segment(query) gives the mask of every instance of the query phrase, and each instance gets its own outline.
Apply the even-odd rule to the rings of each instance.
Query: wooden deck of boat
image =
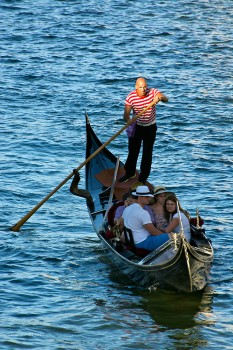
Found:
[[[136,177],[128,180],[127,182],[119,182],[118,180],[124,175],[125,171],[123,167],[118,168],[117,179],[114,188],[114,194],[117,199],[117,200],[121,200],[124,194],[125,193],[131,190],[134,190],[140,183],[138,182],[138,178],[139,174],[140,173],[136,172]],[[112,186],[112,181],[114,174],[114,168],[110,168],[112,169],[106,169],[96,175],[97,180],[104,186],[108,188]],[[152,190],[153,190],[153,186],[148,182],[146,182],[146,185]]]

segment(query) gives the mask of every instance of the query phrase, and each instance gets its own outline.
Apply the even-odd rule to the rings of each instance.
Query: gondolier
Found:
[[[156,123],[156,106],[154,105],[146,111],[142,116],[137,119],[134,133],[129,137],[128,146],[128,156],[124,167],[125,171],[125,175],[118,180],[121,182],[126,182],[131,178],[135,177],[137,162],[142,142],[143,143],[142,160],[141,159],[140,173],[138,181],[144,184],[149,176],[151,168],[152,160],[153,147],[156,137],[157,126]],[[154,88],[148,88],[147,83],[145,78],[140,77],[136,81],[135,90],[128,95],[125,102],[124,119],[127,122],[130,118],[131,111],[133,111],[133,117],[137,115],[144,108],[149,105],[152,101],[157,99],[156,103],[160,101],[164,102],[168,102],[168,98],[158,90]]]

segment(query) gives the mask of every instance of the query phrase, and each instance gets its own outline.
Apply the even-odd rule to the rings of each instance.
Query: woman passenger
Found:
[[[153,224],[160,230],[164,230],[168,225],[168,221],[164,214],[164,205],[166,197],[169,194],[164,186],[158,186],[154,188],[154,203],[152,204],[147,205],[144,209],[146,209],[149,213],[151,217],[152,221]]]
[[[181,208],[180,204],[177,198],[174,194],[171,194],[166,197],[164,205],[164,213],[165,217],[169,223],[165,230],[162,231],[168,233],[174,232],[172,233],[180,233],[181,229],[177,207],[177,205],[179,206],[180,214],[185,237],[186,237],[187,241],[190,241],[191,237],[190,226],[188,215],[188,214],[185,210]]]

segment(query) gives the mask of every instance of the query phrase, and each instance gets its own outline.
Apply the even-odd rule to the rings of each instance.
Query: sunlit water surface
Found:
[[[232,349],[232,315],[233,311],[232,284],[232,166],[233,162],[232,133],[232,29],[233,19],[231,0],[207,1],[133,1],[129,0],[51,1],[47,0],[29,1],[2,0],[0,4],[1,17],[0,60],[1,126],[0,130],[1,208],[0,341],[0,349],[170,349]],[[154,150],[153,166],[149,180],[155,185],[164,185],[176,192],[183,206],[194,215],[197,206],[205,220],[205,228],[214,245],[215,257],[208,286],[203,293],[190,295],[141,290],[120,273],[104,255],[90,221],[84,201],[69,194],[69,181],[25,223],[18,233],[8,229],[27,213],[85,160],[85,110],[89,115],[91,124],[101,140],[106,141],[123,126],[122,116],[125,96],[134,88],[135,77],[145,75],[150,86],[156,86],[169,97],[169,103],[157,107],[158,134]],[[109,144],[109,149],[124,162],[127,155],[127,140],[124,132]],[[84,168],[81,172],[81,185],[84,186]]]

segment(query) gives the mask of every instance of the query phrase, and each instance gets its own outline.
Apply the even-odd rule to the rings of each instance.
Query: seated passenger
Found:
[[[165,230],[162,231],[168,233],[172,232],[175,233],[179,233],[181,232],[181,228],[177,208],[177,204],[178,204],[180,212],[181,220],[185,236],[188,242],[191,238],[190,225],[188,215],[188,214],[185,210],[181,208],[180,204],[177,198],[174,194],[170,194],[165,200],[164,207],[165,217],[168,221],[169,223]]]
[[[125,208],[129,205],[133,203],[134,203],[134,199],[131,194],[131,193],[128,192],[123,195],[123,197],[124,205],[120,206],[116,209],[114,220],[114,221],[118,221],[116,220],[122,217],[122,214]]]
[[[161,186],[158,186],[154,188],[154,202],[152,202],[152,204],[147,205],[143,208],[146,209],[149,213],[151,217],[152,221],[152,222],[158,229],[162,230],[166,228],[168,224],[168,222],[164,215],[164,205],[165,199],[168,194],[168,193],[165,187]]]
[[[124,226],[132,231],[135,246],[138,248],[142,248],[150,250],[154,250],[170,239],[170,235],[166,233],[163,233],[154,226],[152,222],[149,213],[144,209],[144,206],[149,204],[150,198],[154,198],[147,186],[138,186],[136,191],[132,192],[132,195],[135,196],[135,201],[136,202],[125,208],[122,215],[124,222]]]
[[[128,206],[135,202],[135,201],[133,197],[130,192],[128,192],[124,194],[123,197],[124,204],[118,207],[117,207],[114,218],[114,224],[119,226],[120,233],[121,232],[123,231],[124,223],[122,217],[123,212],[127,206]],[[122,242],[125,242],[124,236],[122,233],[121,238]]]

